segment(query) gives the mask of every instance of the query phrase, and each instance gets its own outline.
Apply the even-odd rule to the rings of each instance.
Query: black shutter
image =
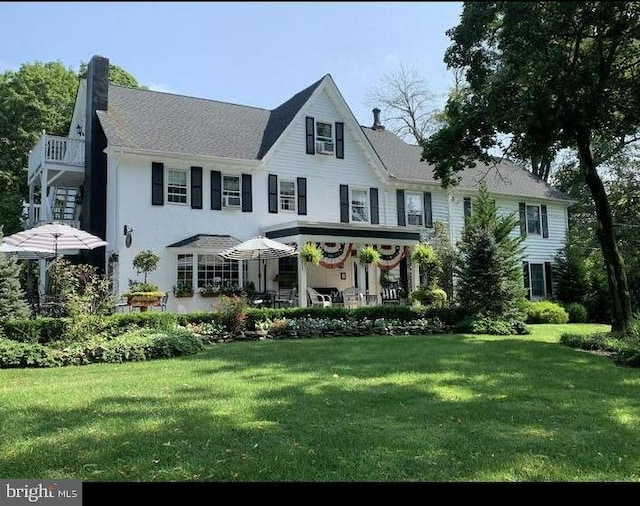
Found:
[[[525,236],[527,234],[526,213],[526,203],[520,202],[519,205],[519,212],[520,228],[520,232],[521,236]]]
[[[210,171],[211,181],[211,210],[222,210],[222,179],[220,171]]]
[[[551,262],[544,262],[545,280],[546,294],[546,298],[551,299],[553,295],[552,280],[552,266]]]
[[[251,174],[242,174],[242,201],[241,208],[242,212],[252,212],[252,178]]]
[[[548,223],[547,206],[543,204],[541,206],[541,212],[542,230],[542,234],[543,238],[547,238],[549,237],[548,228]]]
[[[471,198],[469,197],[464,197],[463,200],[464,225],[466,226],[470,216],[471,216],[472,211],[472,207]]]
[[[277,175],[269,174],[268,179],[268,213],[278,213],[278,188]]]
[[[191,166],[191,209],[203,209],[202,186],[202,167]]]
[[[406,226],[405,205],[405,199],[404,190],[398,189],[396,190],[397,206],[397,218],[398,226]]]
[[[432,207],[432,197],[430,192],[423,192],[424,215],[424,219],[425,227],[429,228],[433,228]]]
[[[523,268],[524,288],[526,289],[526,293],[525,295],[527,299],[531,298],[530,282],[529,271],[529,262],[523,262]]]
[[[370,188],[370,217],[371,215],[370,222],[372,224],[380,224],[379,215],[379,207],[378,188]]]
[[[307,179],[303,177],[299,177],[297,180],[297,194],[298,192],[297,200],[298,215],[307,215]]]
[[[157,162],[152,162],[152,205],[164,205],[164,164]]]
[[[343,223],[349,223],[349,207],[350,209],[349,200],[349,194],[348,185],[340,185],[340,221]]]
[[[340,122],[335,123],[336,147],[336,158],[344,159],[344,123]]]
[[[315,125],[314,118],[306,116],[306,154],[315,154]]]

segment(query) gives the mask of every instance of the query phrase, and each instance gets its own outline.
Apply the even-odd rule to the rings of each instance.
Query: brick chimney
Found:
[[[376,107],[372,110],[374,117],[374,122],[372,128],[372,130],[383,130],[386,128],[381,124],[380,119],[380,109]]]

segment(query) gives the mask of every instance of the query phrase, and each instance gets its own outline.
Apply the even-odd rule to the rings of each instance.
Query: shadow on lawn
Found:
[[[176,385],[156,397],[152,395],[99,397],[80,410],[32,409],[27,412],[3,412],[4,423],[22,420],[21,439],[30,439],[31,446],[23,449],[19,444],[0,455],[0,476],[7,478],[75,478],[104,481],[155,480],[171,481],[206,480],[313,481],[590,480],[594,481],[637,480],[640,467],[640,402],[637,383],[639,371],[616,368],[606,360],[548,343],[532,342],[519,338],[490,341],[456,337],[419,338],[400,336],[390,349],[386,338],[317,340],[246,343],[217,347],[197,356],[179,359],[196,377],[189,386]],[[236,392],[224,379],[229,373],[243,378],[248,390]],[[217,367],[208,366],[210,357],[223,364]],[[55,433],[51,433],[52,420],[60,420]]]

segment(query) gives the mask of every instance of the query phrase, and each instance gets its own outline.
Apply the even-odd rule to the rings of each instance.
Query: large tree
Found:
[[[616,238],[609,201],[597,167],[634,140],[640,123],[640,2],[465,2],[460,24],[447,32],[453,42],[445,53],[445,63],[451,68],[465,70],[467,89],[450,97],[445,110],[447,124],[424,143],[423,159],[435,164],[434,173],[445,186],[456,183],[456,173],[480,160],[490,162],[488,152],[504,134],[510,138],[512,152],[523,158],[554,156],[563,148],[575,149],[579,159],[579,169],[583,175],[595,207],[597,219],[597,233],[605,263],[612,296],[612,331],[626,331],[633,320],[626,271]]]
[[[0,225],[4,225],[5,234],[9,235],[21,229],[20,217],[22,209],[22,201],[27,198],[27,175],[26,170],[29,152],[34,146],[41,135],[43,130],[52,135],[67,136],[68,130],[80,78],[86,74],[86,65],[81,64],[79,74],[72,69],[64,66],[62,62],[34,62],[22,64],[17,71],[6,71],[0,75],[0,196]],[[110,82],[126,86],[139,87],[136,79],[118,66],[110,64]]]
[[[433,104],[435,96],[429,89],[427,82],[421,77],[416,70],[401,65],[396,69],[383,75],[379,83],[367,91],[367,105],[381,108],[382,118],[385,127],[406,141],[412,143],[419,143],[435,130],[438,119],[438,113],[434,109]]]

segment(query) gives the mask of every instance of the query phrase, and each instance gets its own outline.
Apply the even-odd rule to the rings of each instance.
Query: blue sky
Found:
[[[17,70],[22,63],[37,61],[58,61],[77,70],[81,60],[86,62],[95,54],[102,55],[134,75],[140,83],[157,90],[272,109],[329,72],[361,125],[371,123],[372,115],[366,101],[367,90],[379,83],[382,76],[402,65],[416,70],[427,82],[430,90],[442,98],[433,105],[442,106],[452,83],[452,75],[441,60],[450,42],[445,31],[458,24],[462,2],[124,2],[0,2],[0,71]]]

